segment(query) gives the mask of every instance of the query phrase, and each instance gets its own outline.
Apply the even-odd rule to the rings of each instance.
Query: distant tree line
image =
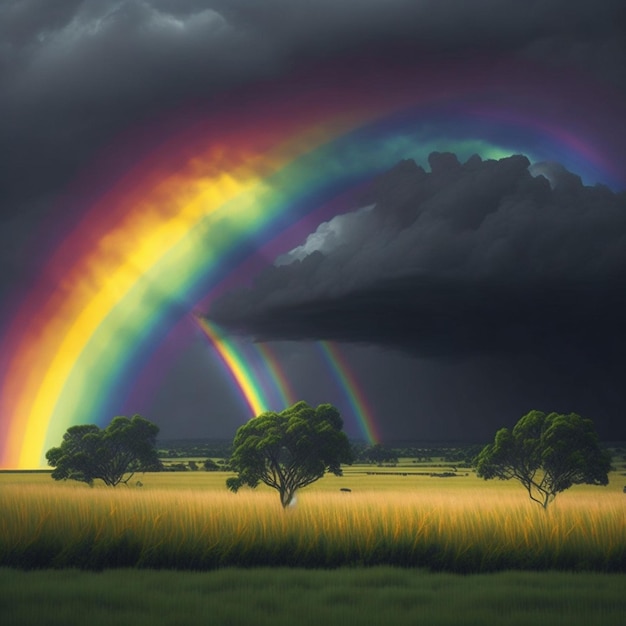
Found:
[[[158,440],[157,445],[159,456],[169,458],[221,458],[225,459],[229,458],[232,453],[232,441],[222,440]]]
[[[388,446],[378,443],[373,445],[353,444],[354,455],[357,462],[377,464],[398,463],[399,459],[411,459],[417,463],[434,463],[453,464],[459,467],[472,467],[474,459],[484,445],[469,444],[464,446],[450,447],[414,447]]]
[[[212,459],[209,458],[200,463],[194,460],[190,460],[186,462],[171,463],[167,465],[163,465],[162,471],[180,472],[183,471],[230,471],[230,466],[227,460],[221,459],[216,462]]]
[[[351,440],[350,443],[355,462],[360,463],[396,463],[401,459],[410,459],[417,463],[437,463],[454,464],[458,467],[471,467],[473,460],[485,444],[471,444],[454,446],[444,445],[427,447],[410,445],[408,446],[380,444],[382,443],[370,444],[360,441]],[[159,457],[171,459],[184,458],[200,458],[221,459],[219,470],[224,468],[223,463],[227,464],[233,449],[233,442],[228,440],[158,440],[157,445]],[[194,470],[184,463],[178,464],[170,464],[169,469],[177,471]]]

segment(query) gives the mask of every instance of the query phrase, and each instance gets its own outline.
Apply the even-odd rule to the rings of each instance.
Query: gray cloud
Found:
[[[454,1],[362,0],[299,2],[291,0],[204,0],[174,2],[163,0],[57,0],[24,0],[4,2],[0,7],[0,141],[4,148],[0,168],[3,211],[18,211],[24,197],[47,193],[65,183],[92,153],[134,122],[192,99],[205,99],[238,85],[271,77],[316,61],[343,54],[420,58],[512,53],[547,64],[581,68],[609,79],[622,89],[626,86],[625,10],[621,0],[606,0],[601,7],[586,1],[545,0],[529,3],[478,0],[467,4]]]
[[[51,22],[41,24],[39,17],[26,24],[25,8],[9,5],[0,16],[5,64],[2,85],[0,140],[11,147],[0,167],[0,186],[15,197],[39,193],[64,183],[89,156],[127,126],[188,99],[203,97],[242,81],[242,76],[262,73],[262,53],[249,54],[247,36],[234,30],[220,14],[211,8],[192,10],[185,14],[162,10],[148,2],[85,2],[66,12],[57,10]],[[13,22],[19,22],[18,35],[13,35]]]
[[[325,246],[289,264],[266,268],[253,287],[229,293],[215,303],[208,315],[220,324],[261,339],[331,339],[389,346],[424,356],[449,356],[486,353],[509,354],[542,352],[556,353],[564,346],[576,346],[585,351],[604,351],[621,327],[626,310],[626,298],[621,287],[626,279],[626,194],[616,194],[603,186],[585,187],[576,176],[553,164],[534,165],[533,172],[544,171],[551,179],[530,174],[528,160],[522,156],[483,162],[478,156],[461,165],[452,154],[432,154],[430,174],[411,161],[404,161],[375,182],[363,202],[376,203],[373,210],[342,218],[353,227],[341,231],[326,224],[317,230],[318,239],[326,236]]]

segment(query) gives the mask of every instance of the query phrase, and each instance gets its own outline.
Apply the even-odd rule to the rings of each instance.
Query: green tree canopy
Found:
[[[566,414],[552,413],[548,414],[535,410],[522,417],[510,432],[506,427],[496,432],[494,443],[486,445],[476,458],[477,475],[487,479],[516,479],[527,489],[530,498],[542,505],[544,509],[561,492],[576,484],[607,485],[611,462],[610,453],[600,448],[593,422],[574,413]]]
[[[327,472],[342,476],[341,463],[352,464],[353,458],[351,448],[346,435],[342,432],[343,422],[337,409],[329,404],[321,404],[315,409],[301,401],[279,413],[265,412],[239,428],[235,436],[230,464],[239,476],[227,479],[227,487],[235,492],[244,484],[254,488],[261,482],[279,491],[281,504],[284,508],[290,504],[297,490],[318,480]]]
[[[121,482],[128,483],[134,472],[160,469],[161,465],[155,448],[159,427],[136,414],[130,419],[123,416],[115,417],[107,427],[102,429],[95,425],[79,425],[68,428],[59,447],[50,448],[45,455],[49,466],[55,467],[51,477],[56,480],[70,479],[93,484],[94,479],[101,479],[106,485],[115,486]]]

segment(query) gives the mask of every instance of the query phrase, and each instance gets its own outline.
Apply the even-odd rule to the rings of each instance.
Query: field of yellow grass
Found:
[[[229,493],[223,485],[227,474],[198,472],[137,475],[144,486],[90,487],[77,483],[55,483],[47,474],[1,474],[0,484],[0,565],[24,567],[77,567],[97,569],[124,566],[189,569],[209,569],[226,566],[295,565],[309,567],[336,567],[344,565],[389,565],[426,567],[457,572],[472,572],[508,569],[551,569],[621,571],[626,569],[626,497],[616,474],[607,488],[576,486],[559,496],[546,512],[530,500],[517,482],[483,482],[472,475],[441,479],[426,476],[370,475],[356,468],[340,477],[329,476],[297,494],[296,505],[283,512],[276,492],[267,488]],[[340,487],[350,487],[351,493],[339,492]]]

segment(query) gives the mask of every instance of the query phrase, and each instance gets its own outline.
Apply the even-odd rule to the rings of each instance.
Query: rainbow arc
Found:
[[[426,166],[431,151],[454,151],[463,161],[475,153],[489,159],[523,152],[533,161],[558,161],[590,183],[601,182],[618,189],[626,186],[620,151],[604,121],[603,106],[612,99],[599,96],[598,88],[546,74],[539,68],[478,60],[453,65],[384,67],[364,75],[348,62],[273,83],[271,93],[251,88],[217,110],[183,109],[171,115],[178,123],[155,127],[144,148],[137,147],[135,165],[120,172],[112,158],[105,169],[99,162],[75,186],[79,191],[58,210],[71,216],[58,241],[33,242],[37,250],[43,250],[39,272],[24,298],[14,301],[0,338],[0,468],[32,468],[44,465],[44,450],[57,444],[67,427],[79,423],[104,423],[124,411],[160,346],[176,334],[184,340],[186,319],[227,288],[250,278],[258,267],[259,249],[279,254],[302,242],[338,201],[405,157]],[[341,354],[329,344],[322,344],[320,349],[346,391],[370,441],[377,438],[375,419],[347,371],[340,368]],[[257,388],[240,389],[252,412],[267,405]],[[231,372],[246,369],[222,338],[222,358]],[[277,369],[274,373],[280,403],[291,399]],[[272,359],[262,352],[271,373]]]

